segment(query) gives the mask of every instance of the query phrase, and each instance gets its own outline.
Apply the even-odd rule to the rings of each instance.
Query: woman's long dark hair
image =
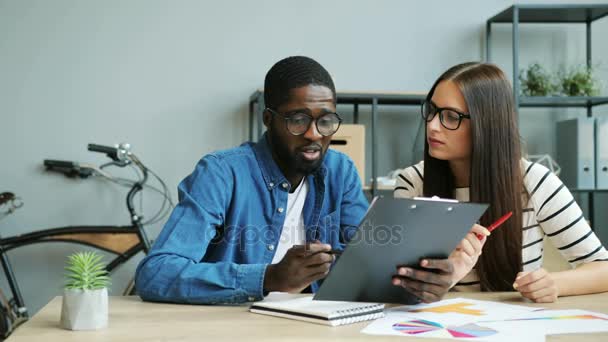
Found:
[[[449,80],[458,86],[466,102],[471,119],[471,134],[472,144],[470,174],[470,202],[489,203],[490,206],[479,222],[486,227],[511,210],[514,215],[498,229],[493,232],[486,242],[476,267],[482,291],[502,291],[513,290],[512,285],[517,274],[522,268],[522,191],[521,150],[516,115],[514,109],[512,88],[504,73],[495,65],[484,63],[470,62],[454,66],[441,75],[429,92],[427,100],[431,99],[436,87],[440,82]],[[447,161],[434,158],[429,155],[428,144],[425,138],[424,165],[424,195],[453,198],[455,183],[453,174]]]

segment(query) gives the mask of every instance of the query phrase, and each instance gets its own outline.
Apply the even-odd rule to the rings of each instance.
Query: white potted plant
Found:
[[[94,330],[106,327],[108,323],[108,295],[107,288],[110,284],[110,279],[103,263],[100,255],[94,252],[82,252],[69,255],[67,265],[66,282],[62,304],[61,319],[61,324],[63,328],[71,330]]]

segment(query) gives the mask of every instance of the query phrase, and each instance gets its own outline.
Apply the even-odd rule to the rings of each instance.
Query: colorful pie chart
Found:
[[[451,326],[445,327],[438,323],[426,320],[414,320],[410,321],[397,323],[392,326],[394,330],[404,334],[411,335],[422,334],[434,331],[443,330],[447,331],[452,337],[467,338],[474,338],[491,336],[497,333],[497,331],[492,329],[473,324],[468,324],[460,326]]]

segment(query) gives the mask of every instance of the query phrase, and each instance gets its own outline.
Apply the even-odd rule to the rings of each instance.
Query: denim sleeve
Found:
[[[200,161],[192,174],[182,181],[178,187],[179,202],[162,230],[150,252],[139,264],[136,271],[136,291],[143,300],[154,301],[202,304],[237,303],[263,299],[263,278],[267,264],[239,264],[231,262],[222,262],[210,263],[200,262],[205,254],[211,240],[214,236],[216,227],[224,223],[226,210],[230,204],[233,185],[230,171],[223,161],[210,154]]]
[[[352,161],[348,158],[346,169],[344,173],[345,177],[344,182],[344,194],[342,200],[340,212],[341,213],[340,222],[341,238],[343,246],[352,238],[366,212],[369,205],[367,200],[362,190],[360,178]]]
[[[344,249],[356,231],[367,210],[369,204],[362,190],[360,178],[351,159],[346,159],[345,164],[344,171],[340,171],[344,175],[343,184],[343,192],[342,201],[340,207],[340,240],[339,242],[341,249]],[[322,280],[313,282],[311,285],[312,292],[316,293],[322,284]],[[342,170],[342,168],[336,168]]]

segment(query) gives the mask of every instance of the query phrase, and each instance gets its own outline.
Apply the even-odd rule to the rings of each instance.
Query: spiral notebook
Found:
[[[312,296],[306,296],[291,299],[279,300],[266,300],[255,303],[250,307],[250,312],[310,322],[325,325],[336,326],[348,324],[380,318],[384,316],[384,304],[347,302],[337,301],[313,301]]]

